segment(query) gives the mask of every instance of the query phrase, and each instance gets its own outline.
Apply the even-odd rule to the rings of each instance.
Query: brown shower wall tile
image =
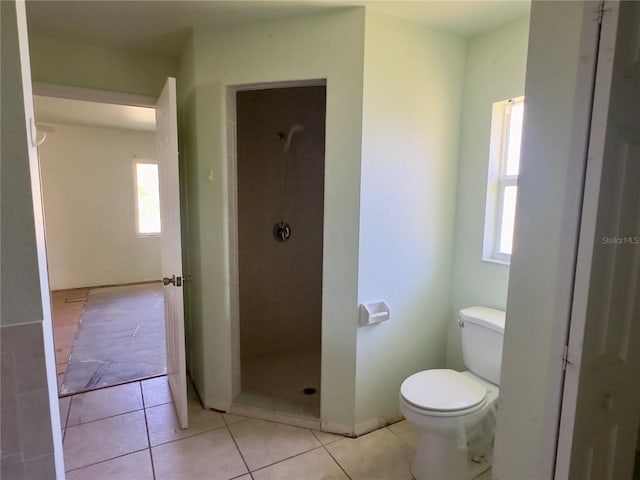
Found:
[[[289,350],[320,350],[321,337],[322,267],[323,233],[325,112],[325,86],[306,86],[237,92],[237,107],[238,247],[240,332],[242,361]],[[273,228],[281,220],[291,224],[291,236],[285,243],[274,239]]]

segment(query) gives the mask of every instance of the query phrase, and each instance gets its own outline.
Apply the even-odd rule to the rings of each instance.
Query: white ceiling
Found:
[[[56,123],[78,125],[85,125],[103,127],[149,131],[155,131],[155,109],[146,107],[128,106],[40,96],[34,96],[34,105],[37,124]]]
[[[280,17],[315,13],[335,9],[366,5],[391,15],[417,23],[469,36],[485,31],[507,21],[528,14],[530,0],[415,0],[411,1],[395,0],[300,0],[296,1],[212,0],[199,1],[189,0],[143,0],[111,1],[27,0],[28,25],[30,32],[170,57],[178,56],[191,29]]]

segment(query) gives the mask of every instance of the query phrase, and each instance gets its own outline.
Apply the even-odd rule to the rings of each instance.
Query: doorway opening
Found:
[[[232,410],[238,412],[248,408],[313,419],[320,419],[324,189],[326,86],[324,81],[264,85],[230,89],[231,102],[236,128],[229,141],[237,146],[236,155],[230,159],[231,208],[232,228],[232,273],[236,290],[232,296],[235,337],[234,396]]]
[[[65,396],[166,374],[167,369],[163,288],[161,278],[159,186],[155,128],[155,108],[125,105],[41,95],[35,95],[34,100],[37,126],[43,141],[39,148],[55,346],[59,395]]]

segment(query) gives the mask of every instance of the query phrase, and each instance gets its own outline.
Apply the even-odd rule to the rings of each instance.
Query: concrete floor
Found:
[[[89,292],[88,288],[60,290],[51,292],[54,339],[56,358],[56,364],[58,379],[58,385],[61,385],[67,368],[70,354],[77,335],[80,320],[86,301]]]
[[[133,285],[90,289],[81,312],[79,326],[75,327],[75,337],[70,350],[68,344],[74,332],[71,320],[73,316],[66,312],[67,324],[56,320],[56,305],[61,306],[60,302],[54,302],[54,323],[59,325],[54,331],[56,336],[56,348],[60,370],[64,370],[64,376],[60,390],[61,396],[156,376],[166,373],[166,361],[164,323],[164,307],[161,283]],[[64,362],[68,349],[70,353],[68,362]],[[73,313],[80,309],[79,304]]]

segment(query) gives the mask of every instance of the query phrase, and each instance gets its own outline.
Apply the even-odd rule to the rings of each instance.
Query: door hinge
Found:
[[[564,346],[562,357],[562,366],[563,370],[566,370],[567,367],[570,363],[568,359],[568,344]]]

